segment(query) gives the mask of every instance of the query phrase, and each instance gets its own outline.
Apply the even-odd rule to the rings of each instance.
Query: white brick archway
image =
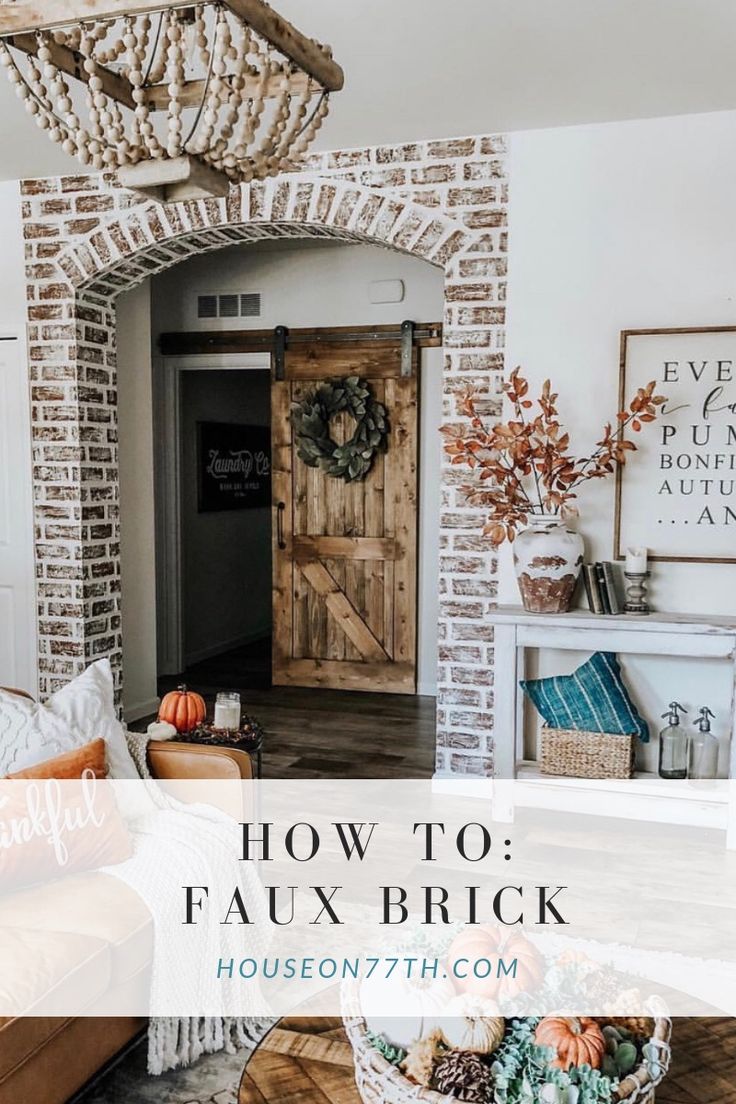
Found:
[[[387,246],[440,265],[445,271],[445,416],[455,416],[454,396],[470,384],[486,396],[488,409],[496,409],[502,354],[506,196],[499,139],[464,139],[459,142],[393,149],[392,156],[407,159],[408,169],[388,171],[381,150],[325,155],[319,172],[291,174],[233,190],[228,198],[160,206],[121,190],[111,178],[75,177],[23,183],[28,290],[41,693],[49,692],[98,656],[109,655],[119,679],[122,675],[115,339],[115,297],[144,279],[196,254],[265,238],[322,237]],[[492,768],[492,633],[484,617],[495,594],[495,560],[479,533],[481,517],[456,494],[459,473],[446,470],[443,477],[440,652],[438,691],[438,769],[454,773],[489,774]]]

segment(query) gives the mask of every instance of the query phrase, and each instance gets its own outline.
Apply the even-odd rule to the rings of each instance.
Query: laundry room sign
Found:
[[[270,485],[271,475],[270,432],[269,427],[217,422],[198,422],[198,509],[200,513],[227,510],[233,510],[269,506],[271,495]]]

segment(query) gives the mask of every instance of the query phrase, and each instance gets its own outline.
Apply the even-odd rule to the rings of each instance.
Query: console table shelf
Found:
[[[724,634],[736,636],[736,617],[726,616],[653,612],[648,615],[619,614],[615,615],[594,614],[582,608],[559,614],[541,614],[528,612],[520,606],[503,605],[491,610],[490,617],[493,622],[549,626],[581,627],[599,629],[608,626],[630,630],[649,630],[671,633],[674,629],[709,635],[714,634]]]
[[[524,760],[524,699],[518,682],[526,676],[526,648],[592,651],[600,650],[626,654],[688,657],[727,660],[731,665],[732,697],[729,778],[736,778],[736,727],[734,720],[736,693],[736,617],[654,613],[647,616],[623,615],[603,616],[582,609],[556,615],[532,614],[517,606],[500,606],[489,614],[494,628],[494,672],[495,758],[497,777],[518,779],[517,803],[668,823],[680,823],[727,830],[729,847],[736,847],[736,800],[726,782],[707,789],[684,782],[668,783],[651,774],[642,774],[630,782],[613,780],[587,781],[542,775],[537,764]]]

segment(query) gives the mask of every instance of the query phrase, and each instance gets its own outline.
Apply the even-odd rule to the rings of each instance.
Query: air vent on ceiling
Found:
[[[229,293],[217,295],[198,295],[198,318],[205,319],[226,318],[224,319],[259,317],[261,313],[261,293]]]
[[[203,319],[209,319],[218,317],[218,304],[216,295],[202,295],[198,297],[198,318]]]
[[[261,297],[260,293],[248,293],[240,295],[240,313],[241,317],[258,317],[261,313]]]
[[[219,295],[219,316],[222,318],[236,318],[239,314],[239,298],[237,294]]]

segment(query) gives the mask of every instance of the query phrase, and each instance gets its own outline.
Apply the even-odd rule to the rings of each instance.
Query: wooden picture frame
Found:
[[[649,548],[649,561],[684,563],[736,563],[736,326],[720,326],[632,329],[620,332],[619,409],[623,409],[637,388],[656,378],[658,392],[668,397],[656,422],[635,436],[638,452],[630,455],[628,465],[616,469],[614,531],[614,558],[624,560],[626,547],[637,545]],[[704,490],[702,496],[683,488],[700,473]],[[700,552],[695,547],[697,530],[699,539],[710,536],[709,547]],[[732,483],[730,495],[710,493]],[[726,464],[717,467],[717,455],[725,456]],[[705,449],[698,455],[688,450]],[[693,504],[683,502],[685,497],[693,499]]]

